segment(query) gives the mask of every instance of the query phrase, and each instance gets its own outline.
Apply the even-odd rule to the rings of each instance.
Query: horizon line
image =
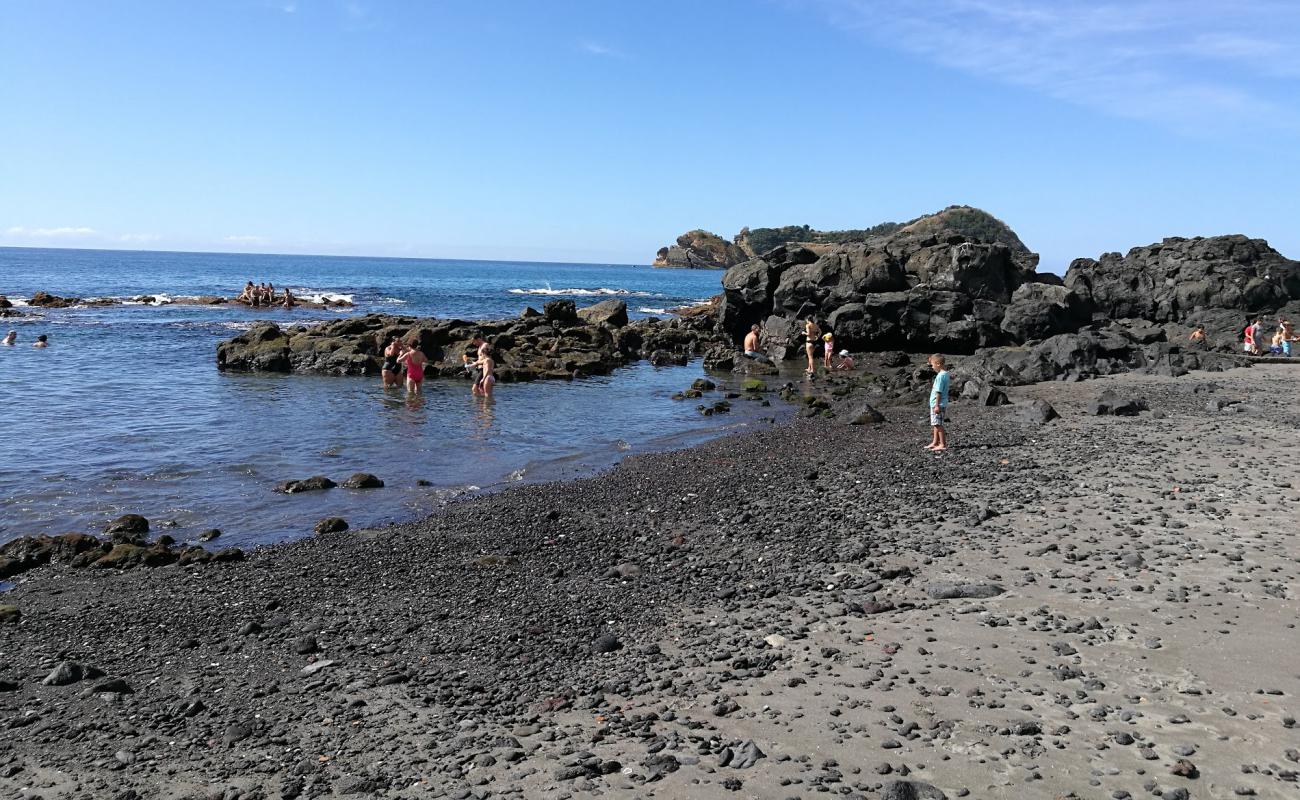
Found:
[[[548,264],[596,266],[622,266],[655,269],[651,264],[643,263],[601,261],[595,262],[573,261],[470,258],[444,258],[421,256],[350,255],[323,253],[285,253],[242,251],[202,250],[159,250],[126,248],[80,247],[71,246],[55,247],[32,245],[0,245],[0,250],[42,250],[88,252],[121,253],[183,254],[194,255],[234,255],[321,258],[414,261],[435,261],[516,264]],[[697,271],[723,271],[710,269]]]

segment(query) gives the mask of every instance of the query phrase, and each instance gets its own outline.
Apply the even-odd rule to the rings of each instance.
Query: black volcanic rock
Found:
[[[248,331],[217,345],[217,365],[220,370],[288,372],[342,375],[377,375],[382,367],[382,348],[394,338],[415,341],[428,360],[426,375],[467,379],[463,356],[473,354],[472,337],[481,334],[492,348],[498,380],[504,382],[573,378],[607,374],[631,361],[662,351],[665,363],[682,363],[699,353],[704,344],[718,340],[712,329],[712,320],[646,319],[625,323],[626,307],[620,299],[578,311],[571,300],[548,301],[543,315],[526,315],[512,319],[473,321],[375,315],[352,317],[312,327],[283,329],[272,323],[260,323]]]
[[[1075,259],[1065,277],[1065,285],[1092,303],[1098,313],[1111,319],[1139,318],[1157,322],[1180,322],[1197,310],[1216,308],[1238,310],[1244,313],[1272,311],[1300,297],[1300,263],[1286,258],[1260,239],[1250,239],[1240,234],[1205,238],[1168,238],[1159,243],[1131,249],[1126,256],[1110,252],[1097,259]]]
[[[1091,306],[1087,300],[1064,286],[1041,283],[1025,283],[1016,289],[1001,321],[1001,328],[1015,341],[1047,338],[1056,334],[1076,331],[1090,322],[1092,314]]]
[[[725,332],[738,341],[753,323],[763,323],[765,348],[776,359],[794,356],[802,345],[799,321],[814,315],[835,333],[837,346],[858,350],[903,349],[939,349],[951,352],[971,352],[979,347],[1001,344],[1009,338],[1001,328],[1005,309],[1017,287],[1033,278],[1033,270],[1014,258],[1007,244],[985,242],[950,233],[942,237],[905,229],[894,234],[831,248],[819,255],[806,247],[780,247],[729,270],[723,279],[724,296],[717,319]]]

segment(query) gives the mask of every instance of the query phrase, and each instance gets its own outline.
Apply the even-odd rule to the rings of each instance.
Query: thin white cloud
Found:
[[[1286,98],[1295,94],[1296,85],[1276,86],[1277,80],[1300,76],[1300,3],[1259,0],[1129,0],[1120,4],[1082,0],[806,0],[825,11],[833,22],[879,43],[941,65],[995,81],[1021,87],[1111,115],[1155,122],[1186,131],[1218,131],[1242,128],[1300,130],[1300,112]]]
[[[44,228],[30,228],[19,226],[13,226],[6,229],[5,234],[9,237],[31,239],[52,239],[83,238],[97,235],[97,231],[89,227],[77,227],[71,226]]]
[[[622,51],[595,41],[585,40],[579,43],[579,48],[584,52],[593,56],[604,57],[622,58],[626,57]]]
[[[231,244],[240,244],[242,245],[255,244],[259,245],[268,243],[269,239],[265,236],[253,235],[230,235],[224,237],[224,241]]]
[[[117,241],[124,243],[132,243],[139,244],[155,242],[163,238],[160,234],[152,233],[130,233],[128,234],[122,234],[117,237]]]

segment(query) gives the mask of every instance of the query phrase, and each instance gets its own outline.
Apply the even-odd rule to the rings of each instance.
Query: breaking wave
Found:
[[[620,288],[608,288],[604,287],[592,288],[553,288],[549,286],[542,288],[512,288],[507,291],[512,294],[542,296],[575,296],[579,297],[592,296],[616,296],[655,297],[654,293],[642,291],[636,291]]]

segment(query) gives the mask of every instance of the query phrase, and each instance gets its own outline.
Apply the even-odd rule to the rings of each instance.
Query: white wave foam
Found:
[[[409,301],[397,298],[387,297],[385,298],[381,298],[380,302],[396,304],[408,304]]]
[[[641,313],[656,314],[666,314],[670,313],[666,309],[649,307],[640,307],[636,310]]]
[[[28,299],[24,299],[15,297],[8,297],[9,300],[14,307],[29,307]]]
[[[592,296],[621,296],[652,297],[657,296],[652,293],[643,291],[637,291],[620,288],[609,288],[605,287],[591,288],[552,288],[548,285],[544,288],[512,288],[507,291],[512,294],[542,296],[575,296],[579,297]]]
[[[355,295],[351,294],[340,293],[316,290],[308,288],[295,288],[290,291],[299,299],[307,302],[318,303],[345,301],[351,305],[354,301]]]
[[[185,296],[175,297],[165,294],[156,293],[148,295],[137,295],[127,298],[121,298],[119,302],[123,305],[144,305],[159,306],[171,304],[182,297],[192,297],[196,298],[199,296]],[[142,297],[152,297],[152,301],[144,301],[136,299]]]

